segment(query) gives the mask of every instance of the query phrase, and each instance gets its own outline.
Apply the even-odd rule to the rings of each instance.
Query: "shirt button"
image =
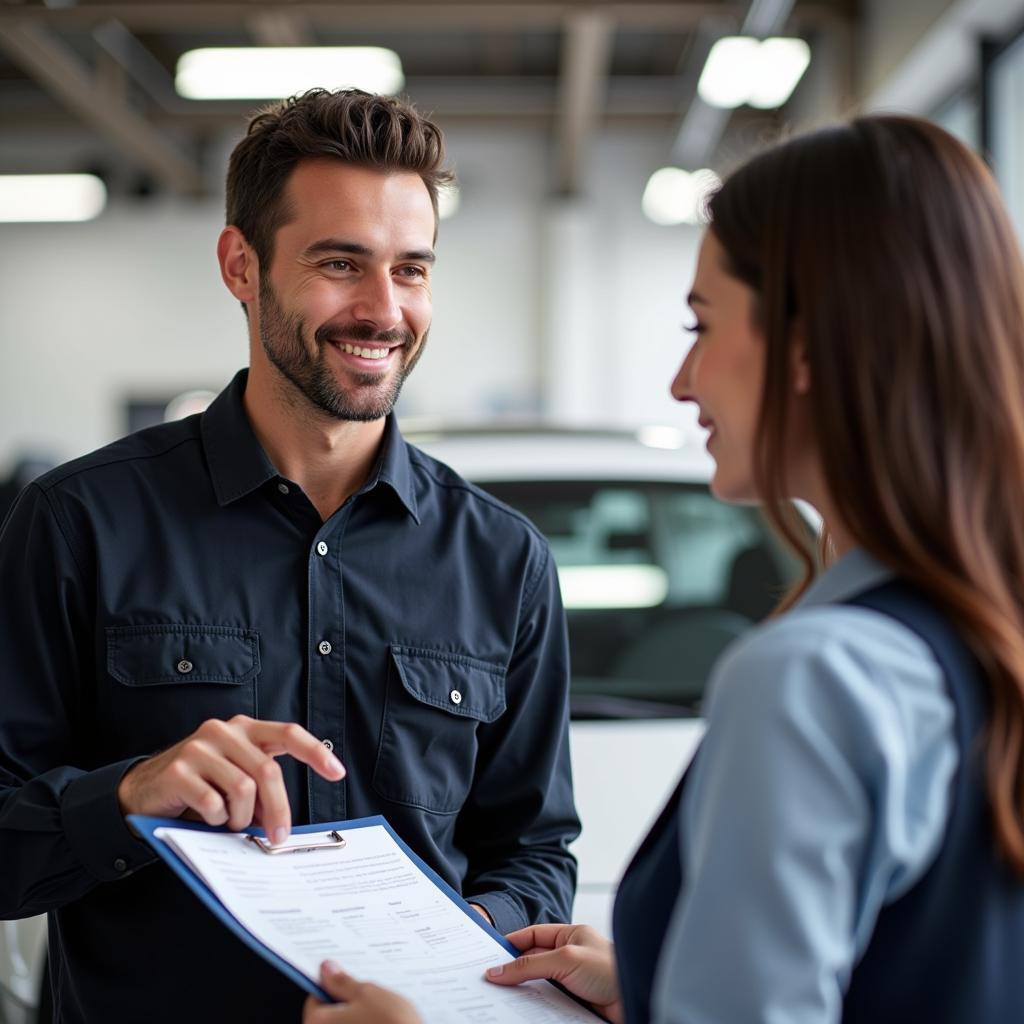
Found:
[[[332,650],[332,646],[330,642],[326,640],[322,640],[318,646],[318,650],[321,655],[326,655],[330,654]]]
[[[181,659],[176,666],[177,671],[182,675],[186,675],[192,672],[194,667],[192,662],[187,659]]]
[[[278,482],[277,488],[281,494],[289,494],[290,490],[288,485],[283,482]]]
[[[461,704],[463,697],[460,691],[454,688],[450,693],[450,699],[453,703],[457,705]]]
[[[323,746],[329,751],[333,751],[334,745],[331,739],[327,738],[322,740]]]
[[[124,873],[128,867],[127,861],[123,858],[116,858],[113,863],[113,869],[119,873]]]
[[[320,541],[316,546],[317,553],[321,556],[325,556],[328,552],[328,545],[324,541]]]

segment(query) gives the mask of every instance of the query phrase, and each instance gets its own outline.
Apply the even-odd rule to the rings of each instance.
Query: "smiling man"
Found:
[[[576,834],[567,748],[567,652],[556,574],[545,541],[526,520],[403,441],[392,412],[403,383],[424,351],[430,323],[438,190],[447,183],[440,131],[406,104],[354,91],[314,91],[255,116],[231,158],[227,186],[228,223],[217,245],[222,279],[245,310],[251,360],[204,414],[139,433],[49,473],[23,493],[0,535],[0,651],[0,919],[48,912],[56,1019],[63,1022],[297,1020],[301,991],[236,941],[153,857],[124,822],[129,813],[196,818],[237,829],[257,823],[279,842],[294,822],[320,822],[383,813],[419,854],[503,932],[570,913],[576,867],[566,847]]]

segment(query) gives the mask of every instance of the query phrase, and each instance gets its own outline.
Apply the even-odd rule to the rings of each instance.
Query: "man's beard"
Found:
[[[313,339],[317,347],[315,354],[311,354],[305,342],[305,324],[300,316],[285,313],[267,279],[260,278],[260,341],[269,360],[315,408],[337,420],[368,422],[390,415],[399,396],[402,386],[420,358],[427,339],[426,331],[418,348],[413,353],[414,335],[406,330],[375,331],[365,323],[326,324],[314,332]],[[389,374],[351,372],[353,386],[343,389],[338,383],[325,358],[325,349],[332,341],[337,343],[384,344],[402,343],[391,358],[400,360],[398,372]]]

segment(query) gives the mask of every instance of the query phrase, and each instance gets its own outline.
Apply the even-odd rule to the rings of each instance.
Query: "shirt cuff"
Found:
[[[86,869],[99,881],[115,881],[158,859],[157,855],[131,832],[121,812],[117,797],[118,786],[125,772],[143,758],[132,758],[80,775],[65,788],[61,801],[61,819],[70,847]]]
[[[505,892],[495,891],[488,893],[463,897],[467,903],[474,903],[484,908],[492,918],[494,929],[503,935],[521,929],[529,923],[524,910],[514,896]]]

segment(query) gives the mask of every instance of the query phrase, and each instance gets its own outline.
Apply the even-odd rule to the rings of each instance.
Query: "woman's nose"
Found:
[[[690,383],[691,372],[694,355],[694,347],[691,347],[684,358],[669,388],[673,398],[680,402],[697,400],[691,392]]]

